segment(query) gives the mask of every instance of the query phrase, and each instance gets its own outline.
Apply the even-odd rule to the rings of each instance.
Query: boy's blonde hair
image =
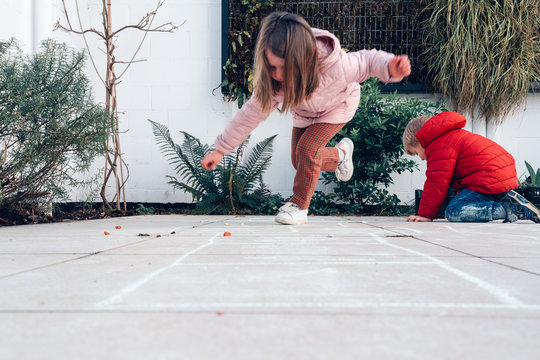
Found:
[[[285,12],[273,12],[264,19],[259,33],[255,50],[254,73],[254,95],[264,111],[270,111],[272,106],[272,97],[279,89],[284,91],[284,99],[281,110],[286,112],[308,99],[318,86],[318,66],[316,41],[310,26],[301,16]],[[265,55],[266,49],[284,60],[284,78],[283,85],[272,79],[270,66]]]
[[[419,142],[415,135],[422,127],[432,116],[428,115],[422,115],[411,120],[406,127],[403,134],[403,145],[406,153],[412,156],[411,149],[416,147],[419,143]]]

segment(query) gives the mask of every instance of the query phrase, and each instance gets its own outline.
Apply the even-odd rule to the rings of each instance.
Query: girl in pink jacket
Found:
[[[364,50],[346,53],[342,50],[338,39],[327,31],[311,28],[301,16],[284,12],[274,12],[263,20],[255,50],[254,77],[254,93],[215,141],[215,150],[203,157],[202,166],[207,169],[214,169],[221,161],[224,155],[230,153],[246,139],[253,129],[281,104],[280,112],[291,112],[293,117],[292,144],[292,163],[296,171],[293,187],[293,195],[285,205],[280,208],[275,220],[283,224],[302,224],[307,222],[307,211],[321,171],[334,171],[339,181],[348,181],[354,172],[352,159],[354,144],[349,138],[343,138],[334,148],[325,146],[346,123],[351,120],[357,109],[360,96],[360,83],[374,76],[385,82],[398,82],[410,73],[410,63],[406,55],[397,56],[377,50]]]

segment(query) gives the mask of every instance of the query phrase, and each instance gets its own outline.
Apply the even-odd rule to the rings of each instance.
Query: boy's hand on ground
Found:
[[[201,161],[201,165],[206,169],[211,170],[217,167],[217,166],[221,161],[223,158],[224,154],[218,150],[215,150],[210,153],[206,154],[204,158]]]
[[[432,220],[432,219],[416,215],[411,215],[405,220],[408,222],[431,222]]]
[[[388,66],[388,70],[391,77],[397,78],[401,78],[407,76],[411,73],[411,67],[409,59],[407,55],[397,55],[389,61]]]

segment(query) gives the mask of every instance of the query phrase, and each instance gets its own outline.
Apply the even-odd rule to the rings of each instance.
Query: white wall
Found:
[[[214,96],[211,91],[221,82],[221,0],[166,0],[154,22],[154,26],[171,21],[176,24],[185,23],[173,33],[149,33],[137,57],[148,61],[131,65],[118,88],[118,107],[122,114],[120,120],[121,132],[121,144],[130,174],[127,186],[127,201],[142,202],[171,202],[192,201],[186,194],[175,192],[166,183],[166,174],[174,175],[174,170],[166,163],[155,141],[147,118],[167,125],[177,140],[181,141],[178,130],[186,131],[200,138],[203,142],[212,143],[216,135],[231,117],[232,104],[223,102],[219,90]],[[40,40],[50,37],[66,42],[77,49],[85,49],[83,38],[79,35],[52,30],[58,18],[65,25],[61,0],[2,0],[2,11],[0,15],[0,39],[17,38],[26,52],[35,52]],[[132,1],[128,0],[112,0],[113,28],[136,23],[147,13],[155,8],[157,0]],[[120,34],[116,42],[116,60],[129,60],[143,36],[142,31],[128,30]],[[102,29],[101,14],[101,0],[78,0],[84,28]],[[88,33],[87,38],[97,67],[103,77],[105,64],[104,45],[97,36]],[[104,102],[105,89],[89,61],[87,73],[91,80],[96,100]],[[66,0],[73,26],[79,30],[74,0]],[[87,200],[89,189],[76,189],[73,194],[73,200]],[[96,171],[104,167],[101,159],[96,165]],[[121,73],[121,66],[117,66],[117,74]]]
[[[174,175],[174,171],[161,154],[146,118],[168,125],[177,143],[183,141],[177,130],[186,131],[210,144],[237,110],[235,105],[223,101],[219,92],[211,92],[221,81],[221,0],[166,0],[154,23],[159,24],[171,21],[177,24],[185,22],[175,33],[150,33],[137,58],[148,60],[133,65],[127,72],[118,88],[119,109],[122,113],[120,121],[122,131],[121,144],[130,173],[127,189],[127,200],[131,202],[190,202],[191,198],[185,194],[173,191],[166,183],[166,175]],[[2,0],[2,11],[0,15],[0,39],[18,38],[26,52],[35,52],[40,40],[50,37],[66,42],[79,50],[85,47],[81,36],[52,30],[58,18],[66,25],[60,0]],[[519,175],[525,171],[524,159],[536,168],[540,166],[538,151],[540,147],[540,96],[529,94],[523,108],[508,117],[500,127],[487,128],[477,119],[474,128],[469,124],[468,129],[488,136],[499,142],[515,156]],[[273,134],[279,134],[274,144],[273,162],[264,179],[273,191],[290,196],[294,171],[290,162],[290,145],[291,119],[276,112],[253,132],[251,145]],[[113,27],[137,23],[141,17],[156,6],[158,0],[113,0]],[[394,184],[391,188],[404,202],[411,203],[414,198],[414,189],[423,187],[425,164],[421,164],[421,170],[411,174],[396,175]],[[101,29],[101,0],[79,0],[83,26]],[[144,34],[133,30],[122,33],[117,40],[117,59],[128,60]],[[99,71],[104,72],[104,46],[95,35],[87,35]],[[101,103],[104,99],[104,88],[89,62],[87,73],[91,80],[96,98]],[[88,200],[90,189],[74,189],[72,197],[73,201]],[[66,0],[74,27],[78,26],[73,0]],[[95,173],[103,167],[101,158],[95,167]],[[432,95],[422,95],[427,99],[432,99]]]

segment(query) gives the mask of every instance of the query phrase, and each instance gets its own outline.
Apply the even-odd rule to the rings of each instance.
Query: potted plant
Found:
[[[524,197],[532,203],[537,207],[540,207],[540,168],[536,169],[536,172],[533,168],[526,160],[525,162],[526,166],[529,174],[525,180],[521,185],[520,183],[520,189]]]

